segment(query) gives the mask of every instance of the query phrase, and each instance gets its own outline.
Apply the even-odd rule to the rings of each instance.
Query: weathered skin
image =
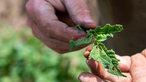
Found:
[[[95,28],[96,24],[96,22],[92,19],[90,15],[90,11],[89,11],[85,0],[29,0],[26,5],[26,9],[29,17],[28,22],[30,26],[32,29],[32,31],[36,37],[40,39],[43,42],[49,47],[58,52],[61,53],[69,52],[69,41],[73,36],[75,40],[76,39],[83,37],[86,35],[85,32],[72,28],[77,24],[79,24],[85,27],[86,28]],[[80,49],[84,46],[79,46],[81,47],[79,47],[75,49]]]
[[[75,24],[80,24],[84,26],[86,27],[84,28],[93,28],[96,26],[95,22],[91,19],[90,15],[90,11],[88,9],[86,4],[86,0],[29,0],[26,6],[26,9],[28,13],[29,17],[29,24],[31,27],[33,32],[36,36],[38,38],[42,41],[49,47],[60,53],[68,52],[69,40],[72,36],[76,39],[85,36],[85,32],[79,31],[73,28],[69,28],[75,26]],[[123,55],[130,55],[140,51],[145,48],[146,42],[146,23],[145,25],[146,17],[146,0],[97,0],[98,4],[97,3],[96,5],[96,0],[92,0],[92,2],[88,0],[87,1],[87,2],[91,11],[92,16],[95,20],[99,20],[99,24],[101,25],[105,25],[107,23],[115,24],[118,23],[124,25],[124,29],[125,30],[120,33],[116,34],[116,36],[108,41],[106,43],[109,48],[113,48],[116,52],[117,53]],[[99,7],[100,8],[97,8],[97,4]],[[99,10],[100,12],[100,18],[99,15]],[[82,48],[80,47],[81,48],[76,48],[78,49]]]

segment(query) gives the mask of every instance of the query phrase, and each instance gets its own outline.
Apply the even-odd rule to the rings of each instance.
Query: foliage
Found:
[[[78,74],[82,71],[88,71],[87,67],[85,65],[84,61],[79,61],[81,60],[85,60],[82,56],[83,51],[81,51],[65,54],[61,55],[55,52],[48,48],[32,35],[30,30],[28,29],[30,28],[24,28],[17,30],[13,29],[11,26],[4,24],[0,24],[1,29],[0,30],[0,75],[0,82],[78,82],[77,79]]]
[[[115,25],[106,24],[105,26],[101,27],[99,26],[94,29],[92,29],[86,30],[87,36],[76,41],[73,41],[71,38],[70,43],[70,47],[71,49],[76,47],[77,46],[84,44],[87,44],[91,42],[92,38],[94,39],[93,48],[90,53],[89,57],[94,59],[96,61],[100,62],[104,68],[108,69],[108,73],[109,72],[115,75],[127,77],[124,75],[123,75],[118,67],[118,63],[119,61],[115,56],[115,52],[112,50],[108,50],[104,44],[102,42],[106,40],[108,36],[111,37],[113,37],[113,33],[122,31],[123,29],[122,25],[117,24]],[[80,28],[82,31],[81,27]]]

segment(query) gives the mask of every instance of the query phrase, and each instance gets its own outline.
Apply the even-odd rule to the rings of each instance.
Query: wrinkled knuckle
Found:
[[[82,24],[86,23],[86,22],[85,18],[89,16],[89,11],[87,10],[83,10],[85,11],[81,11],[78,15],[77,18],[76,18],[78,23]]]
[[[75,22],[76,24],[80,24],[80,25],[84,26],[85,22],[85,19],[84,21],[82,16],[77,16]]]
[[[91,12],[87,9],[84,9],[83,12],[85,15],[89,15],[90,13]]]
[[[146,50],[145,48],[142,52],[142,53],[146,58]]]
[[[33,15],[38,12],[39,7],[38,9],[39,1],[35,0],[30,0],[26,3],[25,8],[28,15]]]
[[[75,15],[74,18],[73,18],[75,23],[80,24],[82,18],[81,17],[79,13],[76,17]]]
[[[25,8],[27,12],[28,12],[34,9],[31,8],[33,8],[32,5],[32,0],[30,0],[26,3]]]

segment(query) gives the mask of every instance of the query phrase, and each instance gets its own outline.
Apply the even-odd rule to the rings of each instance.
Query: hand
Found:
[[[77,24],[79,24],[86,28],[95,28],[96,26],[95,20],[94,22],[91,17],[91,16],[86,4],[86,0],[29,0],[26,5],[26,9],[28,14],[28,22],[31,28],[34,35],[47,45],[47,46],[60,53],[64,53],[69,51],[69,40],[73,37],[75,40],[82,37],[86,35],[84,31],[81,31],[73,27]],[[84,47],[86,46],[81,46],[77,48],[74,50],[79,49]]]
[[[146,80],[146,69],[145,71],[146,67],[146,49],[144,50],[140,53],[138,53],[130,57],[128,56],[117,56],[118,59],[120,59],[119,66],[120,70],[128,77],[120,77],[113,75],[109,73],[103,68],[99,62],[96,62],[92,59],[87,60],[87,63],[91,70],[93,74],[89,73],[81,73],[79,76],[79,80],[82,82],[103,82],[103,80],[107,82],[145,82]],[[86,50],[85,55],[89,54],[89,51],[87,51]]]

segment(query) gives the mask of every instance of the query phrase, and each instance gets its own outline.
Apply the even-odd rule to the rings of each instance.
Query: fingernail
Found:
[[[88,59],[90,52],[89,51],[85,51],[84,56],[84,57]]]
[[[89,51],[89,53],[92,49],[92,47],[88,47],[87,46],[86,51]]]
[[[96,26],[96,22],[92,19],[89,17],[84,17],[84,19],[82,19],[86,22],[83,24],[85,28],[95,28]]]

